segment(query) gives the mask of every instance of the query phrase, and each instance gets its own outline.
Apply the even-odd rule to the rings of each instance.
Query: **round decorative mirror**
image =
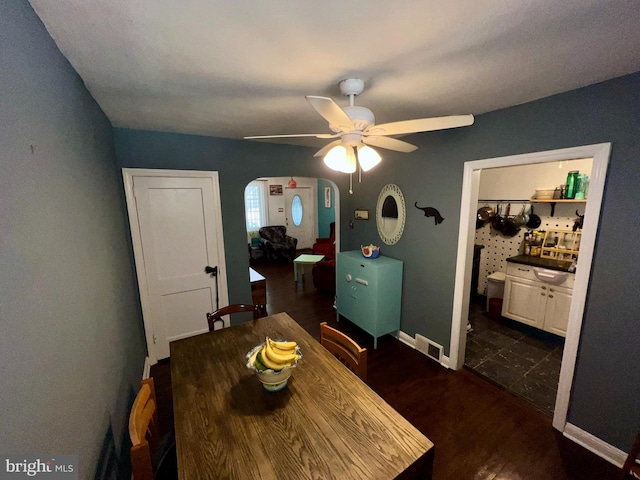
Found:
[[[406,211],[404,198],[401,191],[397,185],[393,184],[387,184],[382,189],[378,198],[376,213],[376,221],[378,232],[383,242],[388,245],[392,245],[397,243],[401,237],[404,229],[406,218]]]

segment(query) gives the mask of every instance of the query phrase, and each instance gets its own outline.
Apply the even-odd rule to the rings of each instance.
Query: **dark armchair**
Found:
[[[292,261],[295,257],[296,253],[297,239],[286,234],[286,227],[281,225],[279,226],[267,226],[259,229],[259,234],[266,258],[271,261],[283,260]]]
[[[336,260],[332,257],[327,257],[315,264],[312,270],[313,283],[316,289],[324,293],[335,294],[336,290]]]
[[[316,242],[312,247],[314,254],[323,255],[331,258],[335,257],[335,222],[330,222],[330,232],[329,237],[320,238],[316,238]]]

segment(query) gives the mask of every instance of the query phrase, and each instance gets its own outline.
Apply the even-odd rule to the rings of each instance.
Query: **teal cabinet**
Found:
[[[373,259],[364,258],[359,250],[337,253],[337,264],[336,305],[338,316],[342,315],[374,337],[374,348],[377,348],[377,338],[388,333],[398,332],[400,325],[403,262],[398,260],[383,256]]]

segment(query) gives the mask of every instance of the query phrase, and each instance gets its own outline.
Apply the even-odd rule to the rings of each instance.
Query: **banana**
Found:
[[[284,342],[286,341],[275,341],[271,339],[269,339],[271,346],[275,349],[290,353],[295,351],[296,346],[297,348],[297,343],[294,341]]]
[[[262,371],[266,370],[267,368],[262,359],[261,351],[258,351],[254,359],[254,363],[253,364],[256,368],[257,370]]]
[[[297,345],[295,342],[287,342],[287,343],[296,345],[290,348],[284,348],[278,344],[285,342],[279,342],[269,339],[268,341],[270,349],[276,356],[280,355],[281,356],[285,355],[288,359],[291,355],[298,356]],[[286,361],[283,359],[279,358],[280,361]]]
[[[297,356],[297,352],[285,353],[277,352],[272,346],[272,342],[267,336],[265,343],[265,347],[264,351],[266,355],[271,361],[282,365],[283,366],[290,365],[296,360]]]
[[[275,371],[279,371],[287,365],[279,363],[271,360],[266,353],[267,349],[267,345],[265,342],[265,346],[261,349],[260,354],[261,352],[261,359],[264,364],[266,367]]]
[[[297,354],[297,343],[293,341],[288,342],[282,341],[278,341],[274,340],[267,336],[267,340],[272,350],[279,354]]]

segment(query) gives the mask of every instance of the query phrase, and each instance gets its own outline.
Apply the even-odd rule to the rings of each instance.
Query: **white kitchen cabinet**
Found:
[[[506,317],[543,330],[545,313],[546,293],[541,287],[541,282],[534,281],[516,277],[506,276],[502,315]]]
[[[566,333],[568,322],[572,296],[572,289],[563,287],[549,286],[548,289],[547,300],[545,310],[544,330],[565,337]]]
[[[561,336],[565,336],[568,322],[572,293],[572,288],[565,286],[558,286],[542,282],[535,278],[532,267],[518,264],[508,264],[502,312],[503,316],[520,322]],[[573,285],[573,278],[571,277],[565,285]]]

